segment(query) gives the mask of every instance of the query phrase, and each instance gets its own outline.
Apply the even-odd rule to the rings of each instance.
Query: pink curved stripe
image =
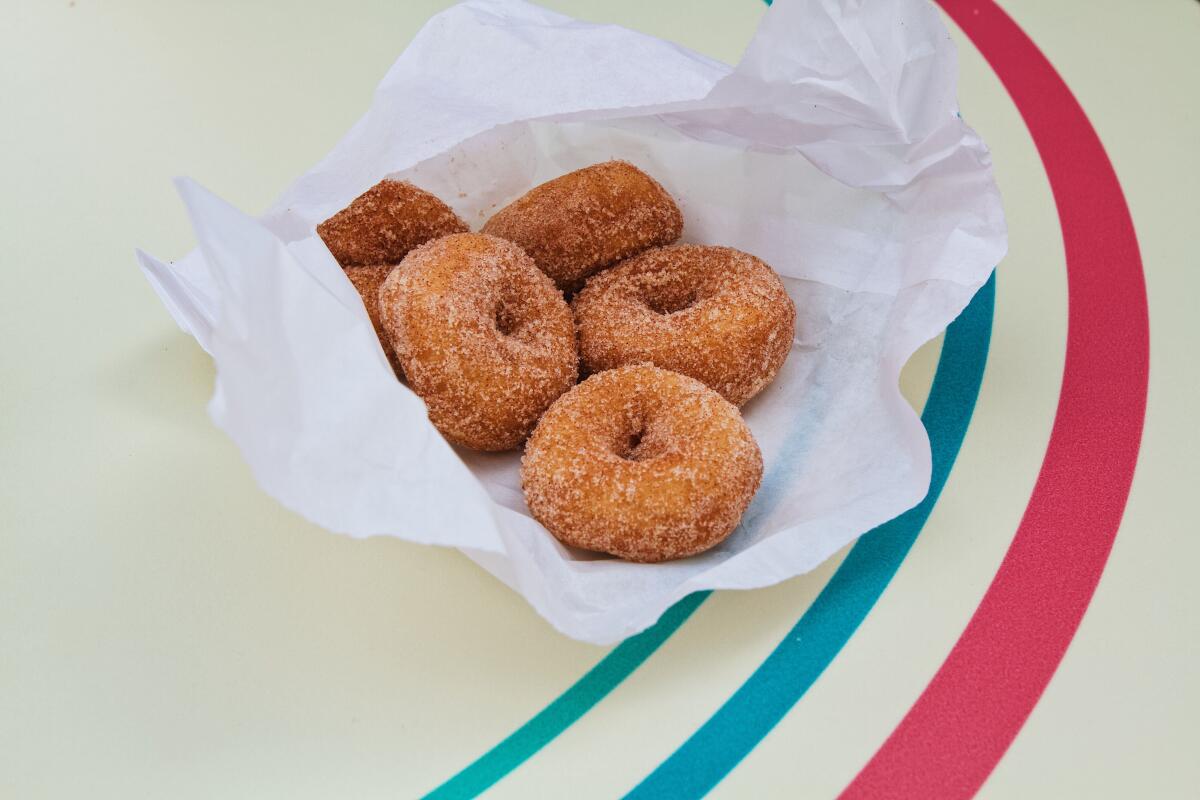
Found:
[[[982,0],[938,0],[996,71],[1024,118],[1044,162],[1060,216],[1068,273],[1068,338],[1061,393],[1049,444],[1024,517],[993,582],[951,653],[908,714],[843,793],[842,798],[969,798],[977,792],[1020,730],[1058,666],[1077,629],[1103,571],[1126,504],[1141,439],[1149,369],[1149,327],[1144,278],[1134,227],[1113,167],[1089,119],[1058,73],[1022,30],[993,2]]]

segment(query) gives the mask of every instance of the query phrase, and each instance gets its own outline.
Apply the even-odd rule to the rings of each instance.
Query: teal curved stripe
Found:
[[[454,776],[425,796],[424,800],[462,800],[476,797],[526,760],[556,737],[581,717],[643,663],[693,612],[712,593],[704,590],[685,597],[665,612],[654,626],[625,640],[548,706],[494,747]]]
[[[918,506],[861,537],[815,601],[765,661],[703,726],[625,797],[629,800],[679,800],[703,797],[743,759],[788,712],[836,656],[881,595],[918,536],[946,482],[966,432],[980,390],[990,339],[994,312],[995,272],[966,309],[947,331],[936,375],[922,417],[931,442],[933,466],[929,494]]]
[[[934,460],[930,493],[920,506],[862,537],[793,632],[717,715],[729,709],[736,699],[741,704],[751,681],[797,681],[789,703],[785,692],[773,692],[776,715],[757,737],[735,738],[739,755],[719,774],[698,782],[711,788],[786,712],[837,653],[884,588],[911,545],[942,488],[970,420],[987,356],[994,302],[994,275],[947,331],[934,380],[922,417],[930,437]],[[573,724],[642,664],[700,605],[710,592],[693,593],[668,610],[655,626],[623,642],[566,691],[508,737],[430,793],[425,800],[461,800],[478,796]],[[813,648],[797,678],[778,673],[785,646],[799,630]],[[634,791],[648,797],[653,786],[670,778],[681,767],[680,754],[689,757],[699,743],[695,736]],[[730,721],[730,717],[714,718],[704,728]]]

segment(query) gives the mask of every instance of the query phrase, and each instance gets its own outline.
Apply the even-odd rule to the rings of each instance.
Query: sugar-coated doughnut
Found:
[[[337,261],[342,267],[399,263],[411,249],[440,236],[467,231],[467,225],[440,199],[406,181],[384,180],[373,186],[332,217],[317,226],[317,231]]]
[[[760,450],[736,407],[697,380],[649,365],[636,365],[595,374],[555,401],[539,422],[527,444],[521,470],[523,490],[532,515],[560,541],[579,548],[607,553],[632,561],[655,562],[695,555],[716,545],[733,531],[760,484],[763,468]]]
[[[431,421],[451,442],[480,450],[503,450],[518,447],[550,404],[577,381],[577,359],[572,316],[563,296],[518,246],[490,235],[463,233],[440,238],[414,249],[384,282],[379,291],[381,322],[412,389],[425,401]]]
[[[624,161],[609,161],[577,170],[537,186],[495,214],[481,230],[517,243],[532,257],[537,266],[567,292],[577,290],[589,275],[646,249],[675,242],[682,233],[682,216],[673,199],[658,182],[636,167]]]
[[[699,379],[736,405],[743,404],[761,390],[775,376],[788,354],[794,337],[795,307],[775,272],[758,258],[726,246],[675,245],[645,252],[591,278],[573,302],[582,364],[588,371],[599,371],[634,363],[649,363]]]
[[[379,288],[395,266],[390,264],[376,265],[352,266],[343,270],[361,297],[371,323],[387,357],[398,377],[402,376],[400,365],[383,329],[380,315]]]

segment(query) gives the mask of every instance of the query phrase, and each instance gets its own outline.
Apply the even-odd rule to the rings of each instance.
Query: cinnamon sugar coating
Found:
[[[482,231],[517,243],[532,257],[537,266],[567,292],[576,291],[589,275],[646,249],[675,242],[682,233],[682,216],[672,197],[653,178],[626,161],[609,161],[577,170],[537,186],[495,214],[483,227]]]
[[[762,390],[777,373],[789,353],[794,335],[796,309],[775,272],[757,257],[728,247],[677,245],[648,251],[593,277],[573,300],[582,363],[586,369],[596,372],[634,363],[649,363],[699,379],[736,405],[741,405]]]
[[[480,450],[505,450],[519,446],[548,406],[577,380],[577,357],[571,311],[559,291],[518,246],[504,240],[483,234],[461,233],[441,238],[414,249],[383,283],[378,293],[382,326],[413,390],[425,401],[431,421],[451,442]]]
[[[383,329],[380,315],[379,288],[396,265],[389,264],[347,267],[343,270],[361,297],[374,330],[391,365],[398,378],[403,378],[402,370],[393,350]]]
[[[317,232],[342,267],[399,263],[411,249],[440,236],[467,231],[468,227],[446,204],[430,193],[406,181],[383,180],[369,189],[332,217],[317,226]]]
[[[534,517],[562,542],[576,547],[608,553],[631,561],[656,562],[694,555],[715,546],[733,531],[761,482],[763,464],[760,450],[736,407],[697,380],[648,365],[636,365],[595,374],[558,399],[543,416],[526,445],[521,472],[526,501]]]

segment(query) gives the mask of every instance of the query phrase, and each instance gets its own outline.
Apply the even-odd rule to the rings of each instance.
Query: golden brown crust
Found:
[[[468,227],[448,206],[436,197],[406,181],[384,180],[369,189],[332,217],[316,227],[317,231],[339,264],[343,267],[399,263],[411,249],[440,236],[467,231]]]
[[[729,401],[740,406],[760,391],[777,373],[789,353],[794,336],[795,308],[777,275],[760,259],[732,248],[692,245],[677,245],[648,251],[593,277],[573,301],[582,363],[587,370],[600,371],[634,363],[649,363],[696,378],[722,394]]]
[[[517,243],[532,257],[537,266],[567,292],[577,290],[589,275],[646,249],[675,242],[682,233],[682,216],[672,197],[652,177],[625,161],[609,161],[572,172],[538,186],[496,213],[484,226],[482,231]]]
[[[527,444],[522,463],[522,485],[531,514],[562,542],[576,547],[608,553],[631,561],[655,562],[684,557],[707,550],[724,540],[734,529],[761,482],[763,466],[760,450],[736,407],[696,380],[646,364],[595,374],[558,399],[544,415]]]
[[[576,382],[577,362],[572,316],[563,296],[518,246],[496,237],[466,233],[440,238],[413,250],[382,284],[379,296],[382,323],[411,387],[426,403],[431,421],[452,442],[480,450],[506,450],[520,445],[548,406]]]
[[[384,264],[380,265],[351,266],[343,270],[361,297],[372,325],[384,351],[398,378],[403,379],[402,369],[383,330],[380,314],[379,289],[388,275],[393,270],[395,265]]]

